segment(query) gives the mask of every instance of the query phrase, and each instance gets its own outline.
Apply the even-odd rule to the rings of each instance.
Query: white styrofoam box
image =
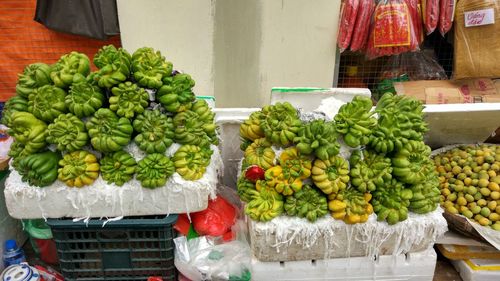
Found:
[[[210,108],[212,109],[215,108],[215,104],[216,100],[214,96],[202,96],[198,95],[197,94],[196,99],[201,100],[205,100]]]
[[[174,173],[168,180],[164,187],[153,189],[143,188],[138,180],[133,179],[120,187],[106,183],[100,176],[92,185],[79,188],[67,187],[63,182],[58,181],[47,187],[41,188],[33,186],[23,182],[18,172],[11,168],[11,173],[6,181],[6,187],[4,191],[9,214],[13,217],[22,219],[41,218],[55,218],[68,217],[77,218],[135,216],[178,213],[191,213],[207,209],[209,196],[214,197],[218,180],[219,173],[223,168],[222,159],[218,148],[212,145],[213,152],[210,163],[201,179],[194,181],[184,180],[178,173]],[[125,148],[138,160],[145,156],[133,143]],[[165,154],[171,157],[180,145],[174,143]]]
[[[254,258],[252,261],[252,279],[262,281],[297,281],[301,280],[320,281],[348,280],[352,281],[357,280],[418,281],[432,281],[435,269],[437,256],[433,248],[424,251],[404,254],[393,256],[384,255],[376,257],[360,257],[342,258],[326,260],[316,260],[281,262],[261,262]]]
[[[425,138],[426,143],[432,147],[437,148],[451,144],[462,143],[475,143],[485,141],[500,125],[500,103],[493,103],[483,104],[458,104],[426,105],[424,111],[426,120],[430,129]],[[239,126],[252,112],[260,110],[259,108],[215,108],[216,122],[220,128],[221,143],[220,147],[223,160],[226,165],[223,179],[225,185],[235,186],[237,172],[237,164],[242,157],[242,153],[239,148],[240,143],[239,136]],[[323,100],[333,97],[339,97],[348,102],[356,93],[363,93],[362,89],[344,89],[350,91],[338,96],[337,89],[319,89],[316,93],[313,88],[306,88],[311,91],[287,93],[275,92],[272,96],[273,103],[278,102],[288,101],[305,109],[316,108]]]
[[[472,259],[468,260],[451,260],[451,261],[455,268],[459,273],[463,281],[496,281],[500,280],[500,260],[496,259]]]
[[[429,131],[425,137],[426,143],[433,148],[437,148],[451,144],[464,143],[471,143],[484,142],[500,125],[500,103],[475,103],[471,104],[457,104],[425,105],[425,119],[429,126]]]
[[[248,223],[250,242],[252,252],[257,259],[264,262],[287,261],[314,260],[337,258],[383,255],[397,255],[412,252],[419,252],[432,247],[437,239],[447,231],[447,223],[442,214],[443,210],[438,208],[434,211],[423,215],[411,213],[408,214],[408,219],[392,226],[384,222],[377,221],[375,213],[371,215],[366,223],[349,225],[328,215],[312,223],[303,218],[280,216],[268,222],[257,222],[250,219]]]
[[[369,97],[371,97],[371,93],[369,89],[363,88],[296,88],[274,87],[271,92],[271,104],[274,104],[278,102],[283,102],[287,101],[297,108],[300,108],[306,112],[311,112],[317,109],[321,104],[322,100],[333,97],[343,102],[350,102],[354,96],[359,95]]]
[[[236,180],[238,172],[238,164],[243,156],[243,153],[240,149],[240,143],[239,128],[241,123],[248,118],[251,113],[260,110],[259,108],[230,108],[226,109],[222,108],[215,108],[214,113],[216,114],[215,121],[217,126],[219,127],[220,141],[219,147],[224,164],[224,172],[222,180],[223,184],[230,187],[236,187]]]
[[[240,149],[239,125],[253,112],[260,110],[260,108],[215,108],[214,111],[216,115],[215,121],[219,128],[220,138],[221,142],[219,146],[224,164],[223,184],[235,187],[238,171],[238,164],[243,156],[243,152]],[[369,89],[363,89],[353,88],[349,89],[343,88],[330,88],[326,89],[320,88],[273,88],[271,95],[271,104],[288,101],[294,106],[300,108],[305,112],[310,112],[319,107],[324,99],[335,97],[341,103],[345,103],[351,100],[355,95],[361,95],[369,97],[371,94]]]
[[[488,243],[479,241],[479,240],[472,238],[467,237],[452,230],[449,230],[442,236],[437,239],[436,244],[442,244],[461,245],[468,246],[485,247],[490,246]]]
[[[4,242],[9,239],[14,239],[17,241],[18,245],[22,245],[26,240],[20,221],[9,216],[8,212],[6,207],[4,194],[0,191],[0,261],[2,260],[4,247]],[[3,188],[5,184],[5,176],[0,182],[0,188]],[[4,267],[2,262],[0,262],[0,273]]]

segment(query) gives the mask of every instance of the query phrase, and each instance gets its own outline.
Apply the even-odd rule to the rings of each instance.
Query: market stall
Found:
[[[1,123],[6,126],[4,139],[6,175],[3,193],[10,228],[5,235],[18,235],[15,219],[20,219],[31,240],[29,247],[22,238],[6,237],[3,252],[5,281],[23,274],[33,280],[258,280],[442,280],[443,266],[464,280],[497,280],[500,270],[500,148],[494,140],[500,127],[500,72],[494,58],[499,54],[494,34],[499,25],[497,1],[409,0],[347,0],[312,6],[300,0],[241,2],[216,1],[204,4],[194,14],[195,2],[153,1],[147,5],[132,0],[118,5],[123,47],[105,44],[91,54],[78,48],[57,55],[57,60],[27,60],[2,110]],[[302,25],[299,16],[314,12],[339,15],[339,21],[319,16]],[[204,31],[194,47],[192,33]],[[245,7],[240,19],[229,12]],[[240,32],[249,21],[259,23]],[[156,17],[168,10],[172,18]],[[220,108],[230,103],[242,108]]]

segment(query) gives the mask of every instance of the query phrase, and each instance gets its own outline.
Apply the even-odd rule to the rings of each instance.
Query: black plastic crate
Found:
[[[89,280],[145,280],[150,276],[160,276],[165,280],[176,280],[177,275],[174,263],[174,241],[175,236],[173,225],[177,219],[177,215],[164,216],[130,217],[115,221],[110,221],[103,227],[103,220],[91,220],[87,223],[82,221],[74,223],[72,219],[50,219],[46,222],[51,227],[54,239],[56,243],[61,272],[67,281],[76,280],[82,281]]]

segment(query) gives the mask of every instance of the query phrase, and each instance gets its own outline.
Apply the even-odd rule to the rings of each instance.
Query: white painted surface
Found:
[[[270,90],[274,87],[315,87],[330,88],[333,84],[334,70],[336,51],[336,42],[340,9],[340,1],[322,0],[311,1],[307,0],[261,0],[262,10],[262,25],[261,29],[262,37],[261,50],[259,60],[260,67],[259,72],[260,89],[261,97],[257,105],[268,104]]]
[[[262,38],[261,31],[262,19],[261,4],[261,0],[216,0],[215,27],[216,25],[214,45],[215,53],[215,77],[214,81],[216,98],[218,107],[246,107],[261,106],[260,99],[265,94],[269,95],[269,92],[261,92],[260,88],[259,55],[261,51]]]
[[[179,1],[175,0],[119,0],[117,4],[122,44],[125,49],[132,53],[140,47],[149,46],[161,51],[166,58],[173,63],[174,69],[181,70],[192,75],[196,82],[195,91],[198,95],[213,95],[214,91],[213,79],[214,53],[213,43],[214,37],[214,24],[215,0],[208,1],[186,0]]]
[[[309,86],[330,88],[333,83],[336,49],[337,26],[341,1],[315,0],[313,5],[310,0],[218,0],[204,1],[186,0],[182,1],[168,0],[122,0],[117,1],[123,47],[131,51],[143,46],[150,46],[160,50],[174,63],[174,67],[184,70],[192,75],[196,82],[195,93],[199,95],[215,95],[218,107],[250,107],[261,106],[269,103],[271,88],[275,86]]]

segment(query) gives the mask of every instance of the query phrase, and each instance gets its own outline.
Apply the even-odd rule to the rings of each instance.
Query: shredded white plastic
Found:
[[[320,106],[314,111],[325,113],[324,114],[331,120],[332,120],[339,110],[342,105],[346,104],[346,102],[341,100],[334,97],[331,97],[322,99]]]
[[[359,256],[394,255],[404,254],[422,248],[422,250],[432,246],[439,236],[443,235],[447,230],[447,224],[442,214],[441,207],[428,214],[421,215],[410,213],[407,220],[391,226],[384,222],[378,222],[375,215],[371,215],[366,223],[350,225],[346,224],[342,221],[326,216],[313,223],[301,218],[285,216],[281,216],[268,222],[260,222],[250,221],[250,231],[252,238],[252,247],[256,256],[260,260],[270,261],[269,258],[279,261],[294,260],[288,253],[301,253],[301,257],[306,259],[309,252],[314,255],[308,259],[316,259],[318,254],[313,251],[302,251],[306,249],[323,249],[324,258]]]
[[[319,111],[315,112],[304,112],[301,110],[300,109],[299,114],[300,120],[304,122],[310,122],[314,120],[324,120],[328,121],[329,119],[326,115],[325,113]]]

